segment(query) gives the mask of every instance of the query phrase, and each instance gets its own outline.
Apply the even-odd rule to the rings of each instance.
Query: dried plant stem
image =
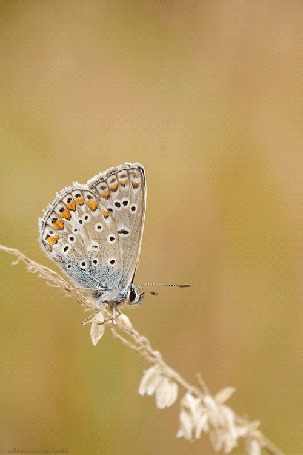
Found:
[[[119,318],[117,318],[117,325],[112,327],[111,329],[115,337],[119,338],[124,344],[136,351],[148,361],[157,365],[162,369],[166,376],[172,379],[187,391],[197,397],[204,398],[208,392],[207,388],[203,391],[187,382],[181,375],[170,367],[164,360],[160,352],[153,350],[148,339],[140,335],[128,322],[126,327],[123,323],[119,323]],[[267,450],[268,453],[272,455],[284,455],[282,451],[274,444],[269,440],[258,430],[254,428],[254,424],[250,429],[250,422],[240,416],[236,416],[237,422],[248,428],[248,435],[257,440],[260,444],[260,446]],[[120,331],[132,338],[133,342],[131,342],[117,331],[116,326],[119,326]]]
[[[187,392],[193,396],[202,400],[210,396],[207,387],[201,378],[199,382],[201,387],[194,386],[189,383],[177,372],[165,362],[160,352],[153,349],[148,339],[135,330],[130,321],[125,315],[122,314],[115,319],[115,324],[110,325],[113,335],[117,338],[124,344],[134,350],[148,361],[158,367],[163,375],[176,383]],[[83,294],[83,290],[80,290],[70,282],[64,280],[59,274],[48,268],[32,260],[27,257],[17,249],[7,247],[0,244],[0,249],[10,254],[14,255],[17,259],[13,264],[23,262],[28,270],[33,273],[36,273],[50,285],[61,289],[68,297],[72,297],[87,310],[96,311],[100,308],[96,304]],[[246,429],[245,437],[255,440],[268,454],[275,455],[283,455],[283,452],[264,436],[261,431],[256,428],[255,422],[251,422],[235,414],[236,422]],[[105,309],[103,313],[109,317],[111,316],[109,311]]]
[[[164,373],[168,377],[176,382],[182,387],[194,395],[198,397],[202,397],[201,391],[197,388],[188,383],[181,375],[171,368],[168,365],[163,359],[161,353],[158,351],[153,350],[148,339],[142,336],[131,326],[127,322],[127,326],[119,322],[119,318],[117,318],[117,324],[111,328],[112,331],[115,337],[119,338],[124,344],[136,351],[151,363],[157,364]],[[119,327],[120,331],[132,338],[134,342],[131,342],[117,331],[116,327]]]

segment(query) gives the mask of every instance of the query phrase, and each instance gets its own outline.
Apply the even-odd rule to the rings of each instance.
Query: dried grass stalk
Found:
[[[247,455],[261,455],[262,449],[272,455],[283,455],[282,451],[263,435],[259,428],[259,421],[251,422],[237,415],[226,403],[235,390],[233,387],[226,387],[213,396],[209,392],[207,387],[203,380],[199,378],[200,387],[193,386],[165,362],[160,352],[154,350],[151,346],[150,341],[135,330],[129,318],[124,314],[120,314],[112,324],[111,315],[107,308],[101,311],[95,303],[73,284],[67,281],[54,271],[30,259],[18,250],[0,245],[0,249],[18,258],[13,263],[23,262],[30,272],[36,273],[50,285],[56,287],[82,305],[86,311],[90,310],[93,314],[83,323],[91,323],[91,339],[95,346],[104,334],[105,326],[104,321],[108,321],[108,325],[116,338],[145,358],[152,366],[144,372],[139,388],[139,395],[154,395],[157,407],[161,409],[171,406],[178,401],[181,389],[183,394],[180,399],[179,426],[176,436],[191,440],[200,439],[204,433],[209,435],[214,452],[230,453],[238,444],[242,438],[245,443],[245,451]]]

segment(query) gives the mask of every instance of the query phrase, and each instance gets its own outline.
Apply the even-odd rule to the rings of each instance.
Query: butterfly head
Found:
[[[93,291],[93,297],[97,300],[99,305],[103,307],[107,304],[114,306],[122,306],[126,303],[133,306],[139,305],[144,296],[144,292],[140,293],[139,289],[135,285],[131,284],[126,291],[122,291],[118,289],[107,290],[101,289]]]
[[[131,285],[129,288],[129,296],[128,294],[129,304],[132,305],[139,305],[144,296],[144,292],[142,293],[141,294],[139,290],[135,285],[131,284]]]

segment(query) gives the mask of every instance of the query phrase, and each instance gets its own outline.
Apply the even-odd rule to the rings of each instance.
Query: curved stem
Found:
[[[191,394],[202,399],[209,395],[207,387],[202,378],[200,378],[201,389],[192,385],[187,381],[176,371],[166,363],[160,352],[153,349],[148,339],[135,330],[128,318],[123,315],[115,319],[115,325],[111,325],[111,330],[114,336],[119,339],[122,343],[129,347],[145,358],[149,362],[159,366],[164,374],[170,379],[176,382],[178,385]],[[78,288],[73,284],[64,280],[59,274],[48,268],[30,259],[17,249],[0,245],[0,249],[17,257],[17,260],[12,264],[16,265],[21,260],[30,272],[36,273],[49,284],[62,290],[68,297],[72,297],[87,310],[94,312],[100,309],[96,304],[83,294],[83,290]],[[282,451],[256,428],[254,424],[241,417],[236,414],[236,421],[247,429],[246,437],[255,439],[270,455],[284,455]],[[105,309],[103,312],[112,317],[111,312]]]

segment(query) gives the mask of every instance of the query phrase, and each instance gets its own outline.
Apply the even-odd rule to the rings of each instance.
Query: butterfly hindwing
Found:
[[[82,286],[91,289],[113,289],[119,281],[123,280],[122,267],[117,228],[115,221],[112,215],[101,202],[98,195],[93,191],[88,189],[88,186],[75,183],[72,187],[64,188],[49,207],[39,223],[40,229],[40,239],[43,247],[49,256],[66,272]]]

